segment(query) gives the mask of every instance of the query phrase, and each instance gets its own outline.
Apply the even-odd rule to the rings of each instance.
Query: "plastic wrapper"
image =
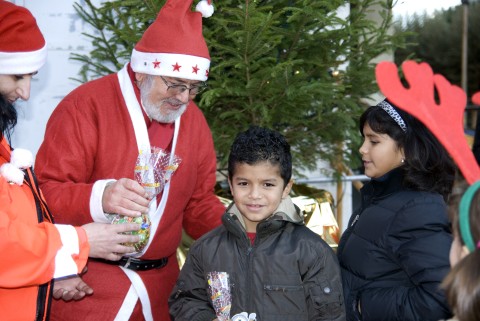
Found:
[[[231,302],[231,292],[230,285],[229,276],[227,272],[207,272],[207,279],[209,287],[209,292],[214,309],[217,317],[219,321],[226,321],[230,319]]]
[[[158,147],[152,147],[148,150],[141,150],[137,159],[134,174],[135,179],[144,187],[148,195],[153,198],[161,192],[170,179],[172,174],[176,171],[181,161],[179,157],[174,156],[172,160],[171,154]]]
[[[123,233],[126,234],[132,234],[140,236],[140,241],[136,243],[124,243],[124,245],[129,246],[133,246],[136,252],[141,252],[148,242],[150,235],[150,227],[151,223],[148,214],[143,214],[139,217],[131,217],[119,215],[116,215],[113,217],[112,224],[116,224],[135,223],[141,225],[141,229],[137,231]]]
[[[134,178],[146,191],[149,197],[154,203],[156,197],[163,189],[170,179],[172,175],[178,167],[181,161],[179,157],[175,156],[171,157],[171,154],[158,147],[151,147],[145,150],[140,150],[136,163],[134,171]],[[133,244],[125,244],[125,245],[134,247],[137,253],[141,252],[147,244],[150,236],[150,231],[151,223],[148,214],[144,214],[136,218],[115,214],[109,216],[112,224],[117,224],[134,223],[141,224],[141,229],[133,232],[127,232],[126,234],[140,235],[140,241]]]

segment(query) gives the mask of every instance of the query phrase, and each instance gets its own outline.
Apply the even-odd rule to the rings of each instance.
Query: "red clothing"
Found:
[[[133,127],[116,73],[82,85],[67,96],[54,111],[47,125],[45,139],[37,155],[36,169],[41,187],[58,222],[82,224],[92,221],[89,204],[93,184],[98,180],[107,179],[134,178],[134,168],[138,150]],[[202,113],[194,103],[190,102],[186,112],[182,115],[175,154],[181,158],[181,163],[172,178],[165,210],[151,244],[142,259],[169,257],[167,267],[138,273],[147,287],[154,320],[169,320],[167,301],[178,274],[176,251],[181,239],[182,226],[191,237],[197,238],[214,227],[221,224],[221,217],[225,208],[213,192],[216,179],[216,157],[210,130]],[[52,320],[113,320],[130,286],[130,281],[119,267],[90,260],[84,280],[95,290],[93,295],[78,302],[55,302],[52,311]],[[141,311],[137,309],[130,320],[142,320]],[[70,199],[60,198],[64,193],[70,195]]]
[[[247,235],[250,241],[251,245],[253,245],[255,241],[256,237],[256,233],[254,232],[247,232]]]
[[[60,234],[52,222],[52,218],[44,204],[44,199],[34,181],[33,173],[27,169],[27,176],[22,185],[8,183],[4,177],[0,175],[0,252],[3,256],[0,260],[0,320],[46,320],[51,299],[51,282],[55,269],[55,258],[62,245]],[[0,166],[10,161],[10,147],[3,137],[0,147]],[[89,250],[80,243],[82,257],[75,260],[80,271],[85,265]]]

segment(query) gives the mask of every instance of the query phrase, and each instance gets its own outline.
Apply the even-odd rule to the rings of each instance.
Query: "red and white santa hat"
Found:
[[[151,24],[133,50],[131,58],[131,66],[133,71],[152,75],[159,75],[194,80],[207,81],[210,63],[210,58],[207,46],[202,33],[202,17],[210,17],[214,11],[211,0],[201,0],[196,7],[196,13],[191,10],[193,0],[167,0],[166,4],[161,9],[155,21]]]
[[[36,21],[30,11],[23,7],[15,5],[9,2],[0,0],[0,74],[8,75],[11,74],[18,75],[29,74],[37,71],[46,63],[47,53],[46,42],[36,23]]]

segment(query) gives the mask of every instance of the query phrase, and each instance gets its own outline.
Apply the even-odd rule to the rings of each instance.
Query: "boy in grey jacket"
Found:
[[[300,211],[288,196],[291,188],[292,163],[289,143],[280,133],[264,128],[252,127],[237,136],[231,148],[228,164],[228,179],[233,199],[222,219],[223,225],[208,233],[196,241],[191,248],[169,300],[170,313],[174,321],[210,321],[214,320],[257,321],[280,320],[284,321],[345,320],[340,272],[336,256],[326,242],[305,226]],[[224,289],[215,288],[216,284],[224,285]]]

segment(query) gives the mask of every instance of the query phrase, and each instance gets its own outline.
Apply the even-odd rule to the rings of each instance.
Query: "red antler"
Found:
[[[442,75],[434,74],[430,66],[426,63],[417,63],[413,61],[407,61],[402,64],[402,69],[410,88],[405,88],[399,78],[396,65],[391,62],[380,62],[376,68],[376,77],[378,85],[383,94],[395,105],[411,114],[424,123],[443,145],[454,159],[467,181],[471,184],[480,178],[480,169],[468,144],[464,135],[463,116],[466,103],[466,94],[462,89],[449,83]],[[437,88],[440,104],[435,103],[434,88]]]
[[[480,92],[475,93],[472,97],[472,102],[477,105],[480,105]],[[476,124],[479,125],[480,125],[480,124]]]

